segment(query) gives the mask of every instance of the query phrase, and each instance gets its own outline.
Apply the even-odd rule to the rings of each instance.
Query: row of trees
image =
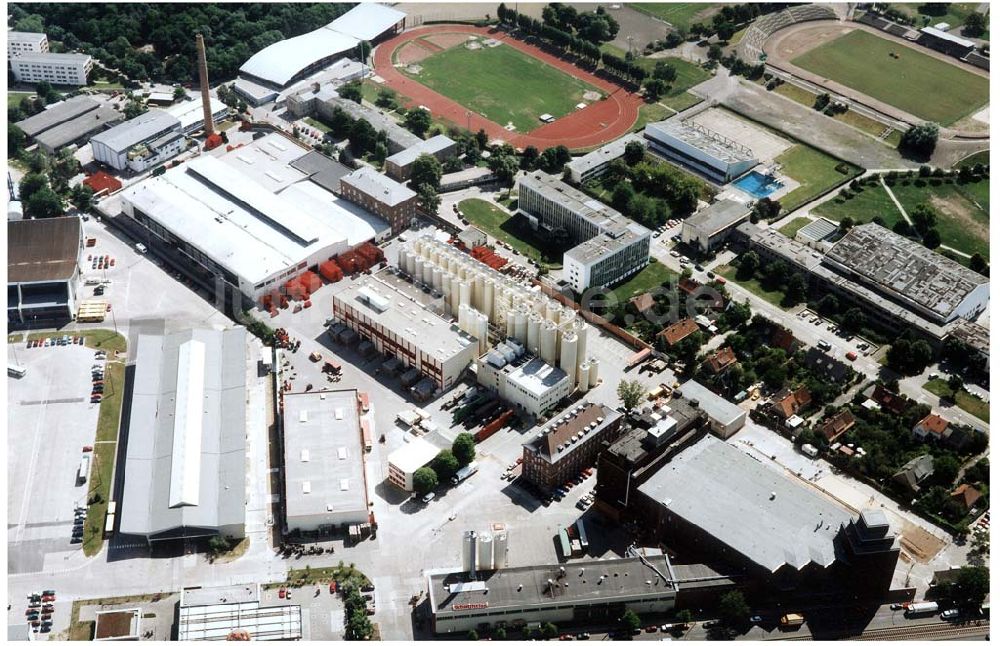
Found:
[[[346,620],[345,625],[345,638],[349,641],[362,641],[370,639],[374,631],[366,610],[366,603],[357,586],[353,582],[346,585],[346,589],[343,591]]]
[[[23,152],[24,135],[16,125],[8,124],[8,152],[10,157],[17,157],[27,166],[28,172],[20,182],[18,191],[25,217],[34,218],[48,218],[63,215],[65,211],[65,200],[83,211],[89,210],[93,203],[93,189],[82,184],[70,187],[69,181],[81,172],[81,164],[67,149],[50,159],[37,150],[30,153]]]
[[[694,212],[703,189],[702,184],[695,178],[668,164],[649,161],[637,151],[627,151],[623,159],[612,162],[604,176],[584,187],[592,192],[601,186],[611,195],[610,204],[632,219],[650,228],[657,228],[671,217],[685,217]]]
[[[413,481],[415,493],[422,495],[431,492],[442,482],[451,478],[460,469],[473,461],[476,453],[474,437],[468,433],[460,433],[454,441],[451,449],[442,450],[427,467],[423,467],[414,472]]]

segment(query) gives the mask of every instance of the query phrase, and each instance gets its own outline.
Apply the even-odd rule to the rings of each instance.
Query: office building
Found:
[[[458,143],[441,133],[388,157],[385,161],[385,173],[400,182],[407,181],[410,177],[412,170],[412,166],[419,156],[426,154],[430,155],[442,162],[456,155],[458,150]]]
[[[591,287],[608,287],[622,281],[641,270],[648,264],[651,233],[648,229],[626,218],[622,214],[563,182],[558,177],[536,172],[521,177],[518,182],[518,210],[525,215],[532,227],[548,234],[557,229],[564,229],[577,246],[564,253],[564,278],[578,294]]]
[[[10,59],[26,53],[47,53],[49,50],[49,45],[46,34],[29,32],[7,31],[7,42],[8,58]]]
[[[692,405],[703,410],[708,418],[712,433],[723,439],[727,439],[743,427],[746,421],[746,411],[693,380],[689,380],[681,385],[679,389],[683,397],[690,401]]]
[[[151,110],[91,138],[91,144],[95,160],[119,171],[127,170],[138,173],[162,163],[180,153],[186,146],[186,140],[181,131],[181,123],[179,119],[162,110]]]
[[[366,470],[362,437],[358,391],[354,389],[330,391],[312,391],[305,393],[287,393],[283,394],[284,410],[283,419],[285,532],[329,532],[349,525],[366,523],[369,519]]]
[[[64,54],[24,52],[9,60],[11,69],[17,82],[22,83],[39,83],[45,81],[53,85],[68,86],[82,86],[87,85],[89,75],[93,67],[93,61],[91,56],[83,54]]]
[[[667,159],[697,172],[718,184],[728,183],[756,166],[758,162],[749,148],[695,122],[672,119],[665,121],[650,123],[645,126],[644,135],[651,150]]]
[[[681,236],[682,242],[696,248],[703,253],[708,253],[717,248],[725,242],[734,228],[741,223],[749,219],[752,212],[752,204],[729,199],[721,199],[682,221]]]
[[[432,299],[419,288],[387,271],[353,281],[350,285],[334,294],[332,301],[332,316],[375,346],[383,355],[396,357],[407,368],[415,368],[442,390],[450,388],[479,355],[480,344],[477,338],[462,330],[450,320],[443,317],[431,304]]]
[[[479,359],[477,365],[477,380],[479,384],[485,386],[519,411],[537,417],[551,409],[573,392],[573,384],[564,371],[545,362],[539,357],[526,354],[523,345],[513,340],[500,343]]]
[[[639,143],[645,150],[646,142],[641,135],[632,133],[604,145],[599,148],[584,155],[573,159],[566,166],[569,173],[569,180],[575,184],[580,184],[600,177],[605,173],[612,162],[623,157],[627,146],[632,142]]]
[[[428,465],[439,454],[441,450],[426,440],[418,437],[408,442],[388,456],[388,479],[390,483],[404,490],[409,492],[414,490],[413,475],[417,470]]]
[[[585,469],[594,466],[603,441],[614,440],[621,430],[622,414],[601,404],[582,402],[569,409],[546,425],[538,434],[523,445],[522,477],[544,491],[550,491],[577,476]]]
[[[709,559],[727,564],[764,589],[840,598],[850,594],[869,595],[881,599],[889,589],[899,552],[897,537],[881,510],[851,511],[736,446],[707,435],[672,458],[637,489],[639,494],[629,501],[631,518],[642,518],[646,528],[663,538],[669,548],[693,559]]]
[[[126,446],[123,484],[118,502],[118,532],[154,543],[214,536],[243,539],[247,497],[247,454],[248,374],[257,362],[248,360],[248,339],[244,327],[223,330],[193,329],[170,333],[134,333],[131,342],[134,376],[131,383],[130,404],[122,433]]]
[[[412,220],[416,216],[417,194],[405,186],[380,173],[369,166],[362,166],[361,168],[340,178],[340,190],[343,197],[382,217],[390,224],[393,236],[408,228]]]
[[[7,221],[8,281],[8,295],[7,299],[8,325],[12,327],[48,325],[56,325],[73,319],[76,312],[76,303],[80,274],[79,258],[83,247],[83,228],[79,216]]]

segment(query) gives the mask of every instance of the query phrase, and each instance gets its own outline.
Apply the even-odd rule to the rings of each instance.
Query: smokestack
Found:
[[[209,84],[206,53],[203,36],[199,33],[196,37],[196,41],[198,54],[198,65],[203,106],[204,126],[205,134],[206,138],[214,134],[214,129],[213,124],[209,90]]]

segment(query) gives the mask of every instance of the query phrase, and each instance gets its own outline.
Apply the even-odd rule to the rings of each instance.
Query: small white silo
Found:
[[[542,318],[538,312],[532,311],[528,318],[526,345],[529,352],[533,354],[537,354],[539,349],[540,337],[540,333],[542,322]]]
[[[463,558],[463,571],[469,574],[471,578],[476,573],[477,547],[477,533],[471,530],[466,532],[463,538],[463,546],[462,550]]]
[[[460,305],[471,305],[472,289],[472,283],[467,280],[462,280],[459,284],[459,301]]]
[[[493,538],[493,569],[502,569],[507,566],[508,546],[508,534],[506,530],[495,531]]]
[[[555,322],[548,320],[542,324],[540,331],[540,356],[546,363],[555,366],[557,358],[557,328]]]
[[[546,319],[558,323],[559,317],[563,307],[555,300],[549,300],[546,306]]]
[[[514,338],[523,343],[527,338],[527,321],[528,317],[527,310],[522,303],[514,310],[515,316]]]
[[[493,569],[493,537],[491,533],[487,532],[480,532],[478,536],[477,563],[477,570],[481,571]]]
[[[577,372],[577,388],[582,393],[586,393],[589,389],[589,384],[591,365],[590,363],[585,361],[580,363]]]
[[[597,386],[599,382],[599,368],[600,364],[598,359],[594,358],[591,358],[590,361],[589,388],[593,388]]]
[[[577,352],[578,340],[575,333],[571,331],[563,333],[560,344],[560,359],[559,366],[567,375],[574,386],[576,382],[578,362],[577,357]]]

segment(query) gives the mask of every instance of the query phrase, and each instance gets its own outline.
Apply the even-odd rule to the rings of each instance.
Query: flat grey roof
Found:
[[[47,38],[46,34],[42,33],[34,32],[7,31],[7,39],[12,42],[35,42],[39,43]]]
[[[880,288],[933,312],[938,316],[948,318],[970,293],[978,287],[988,283],[989,279],[919,244],[876,224],[869,223],[853,227],[827,254],[825,261],[834,266],[843,268]]]
[[[35,137],[40,133],[57,125],[71,120],[85,113],[98,109],[101,103],[87,96],[79,95],[51,105],[41,112],[16,123],[19,128],[29,137]]]
[[[834,235],[839,229],[839,225],[832,221],[822,217],[814,220],[798,230],[796,237],[801,236],[807,240],[816,241],[824,240]]]
[[[977,351],[989,354],[989,329],[979,324],[967,321],[963,319],[951,332],[951,336],[964,342]]]
[[[709,417],[726,426],[745,414],[744,410],[692,379],[681,384],[680,390],[685,399],[698,402],[698,407],[705,411]]]
[[[748,206],[746,202],[729,199],[721,199],[699,211],[685,220],[684,225],[694,227],[708,234],[713,235],[730,227],[748,217],[752,210],[752,206]]]
[[[128,429],[128,442],[124,468],[124,495],[118,506],[121,533],[155,538],[185,530],[207,531],[244,525],[246,498],[246,431],[247,349],[245,328],[237,327],[225,330],[194,329],[168,334],[138,334],[133,343],[135,364]]]
[[[755,160],[753,153],[748,147],[711,130],[700,124],[694,122],[672,119],[658,122],[650,123],[645,126],[646,135],[658,139],[664,137],[676,139],[696,148],[707,155],[727,163],[735,163]]]
[[[567,377],[566,371],[547,363],[539,357],[530,357],[527,361],[523,360],[507,364],[500,370],[507,375],[508,379],[529,393],[539,397]]]
[[[317,151],[312,151],[288,164],[293,168],[307,175],[309,180],[331,192],[339,192],[341,178],[351,173],[352,169],[341,163],[324,155]]]
[[[645,237],[648,241],[651,235],[650,231],[637,223],[630,221],[626,224],[618,224],[566,251],[564,255],[569,258],[588,264],[615,253]]]
[[[518,180],[518,184],[528,187],[541,195],[546,199],[559,204],[571,211],[579,217],[584,218],[601,229],[610,228],[615,224],[629,222],[627,218],[618,211],[562,181],[560,176],[550,175],[537,171],[523,176]]]
[[[773,573],[787,564],[799,571],[811,563],[824,567],[830,566],[836,559],[834,540],[841,527],[852,520],[850,512],[814,490],[787,477],[777,469],[764,464],[740,449],[712,436],[708,435],[674,457],[639,487],[639,491],[674,514],[716,538],[735,552]]]
[[[133,146],[147,141],[170,128],[180,128],[180,120],[163,110],[151,110],[110,129],[92,138],[91,142],[99,142],[118,152],[124,152]]]
[[[429,154],[433,155],[457,144],[452,139],[442,134],[438,134],[431,138],[420,142],[387,158],[385,162],[391,162],[399,166],[404,167],[412,163],[422,154]]]
[[[391,117],[374,108],[368,107],[336,95],[324,102],[339,107],[353,119],[364,119],[370,123],[376,131],[385,131],[389,140],[404,149],[418,144],[423,140],[402,126]]]
[[[677,588],[656,574],[638,558],[618,558],[614,559],[595,559],[557,564],[507,568],[479,574],[479,581],[464,591],[461,584],[468,583],[467,573],[439,573],[428,576],[431,611],[440,616],[467,612],[463,605],[481,603],[488,598],[488,608],[492,612],[506,608],[542,608],[548,606],[599,604],[613,603],[617,600],[640,597],[657,597],[674,594]],[[645,556],[646,561],[665,577],[670,579],[666,556]],[[548,580],[560,583],[550,587]],[[565,571],[564,577],[560,571],[561,566]]]
[[[85,139],[90,135],[101,131],[122,119],[122,115],[117,110],[110,106],[102,106],[96,110],[85,113],[73,119],[55,126],[37,135],[35,139],[38,143],[48,147],[53,150],[57,150],[63,147]]]
[[[287,518],[351,512],[367,513],[368,507],[365,478],[364,456],[359,415],[358,391],[354,389],[286,394],[284,400],[285,509]]]
[[[364,166],[340,178],[341,183],[350,185],[381,202],[394,206],[416,196],[415,192],[404,185],[380,173],[370,166]]]
[[[623,156],[627,145],[633,142],[638,142],[645,148],[646,144],[644,138],[635,133],[630,133],[580,157],[572,159],[567,165],[571,170],[578,172],[581,176],[591,169],[601,166]]]
[[[20,54],[12,59],[21,62],[45,64],[69,64],[84,63],[91,60],[91,56],[86,54],[66,53],[36,52],[25,52]]]

